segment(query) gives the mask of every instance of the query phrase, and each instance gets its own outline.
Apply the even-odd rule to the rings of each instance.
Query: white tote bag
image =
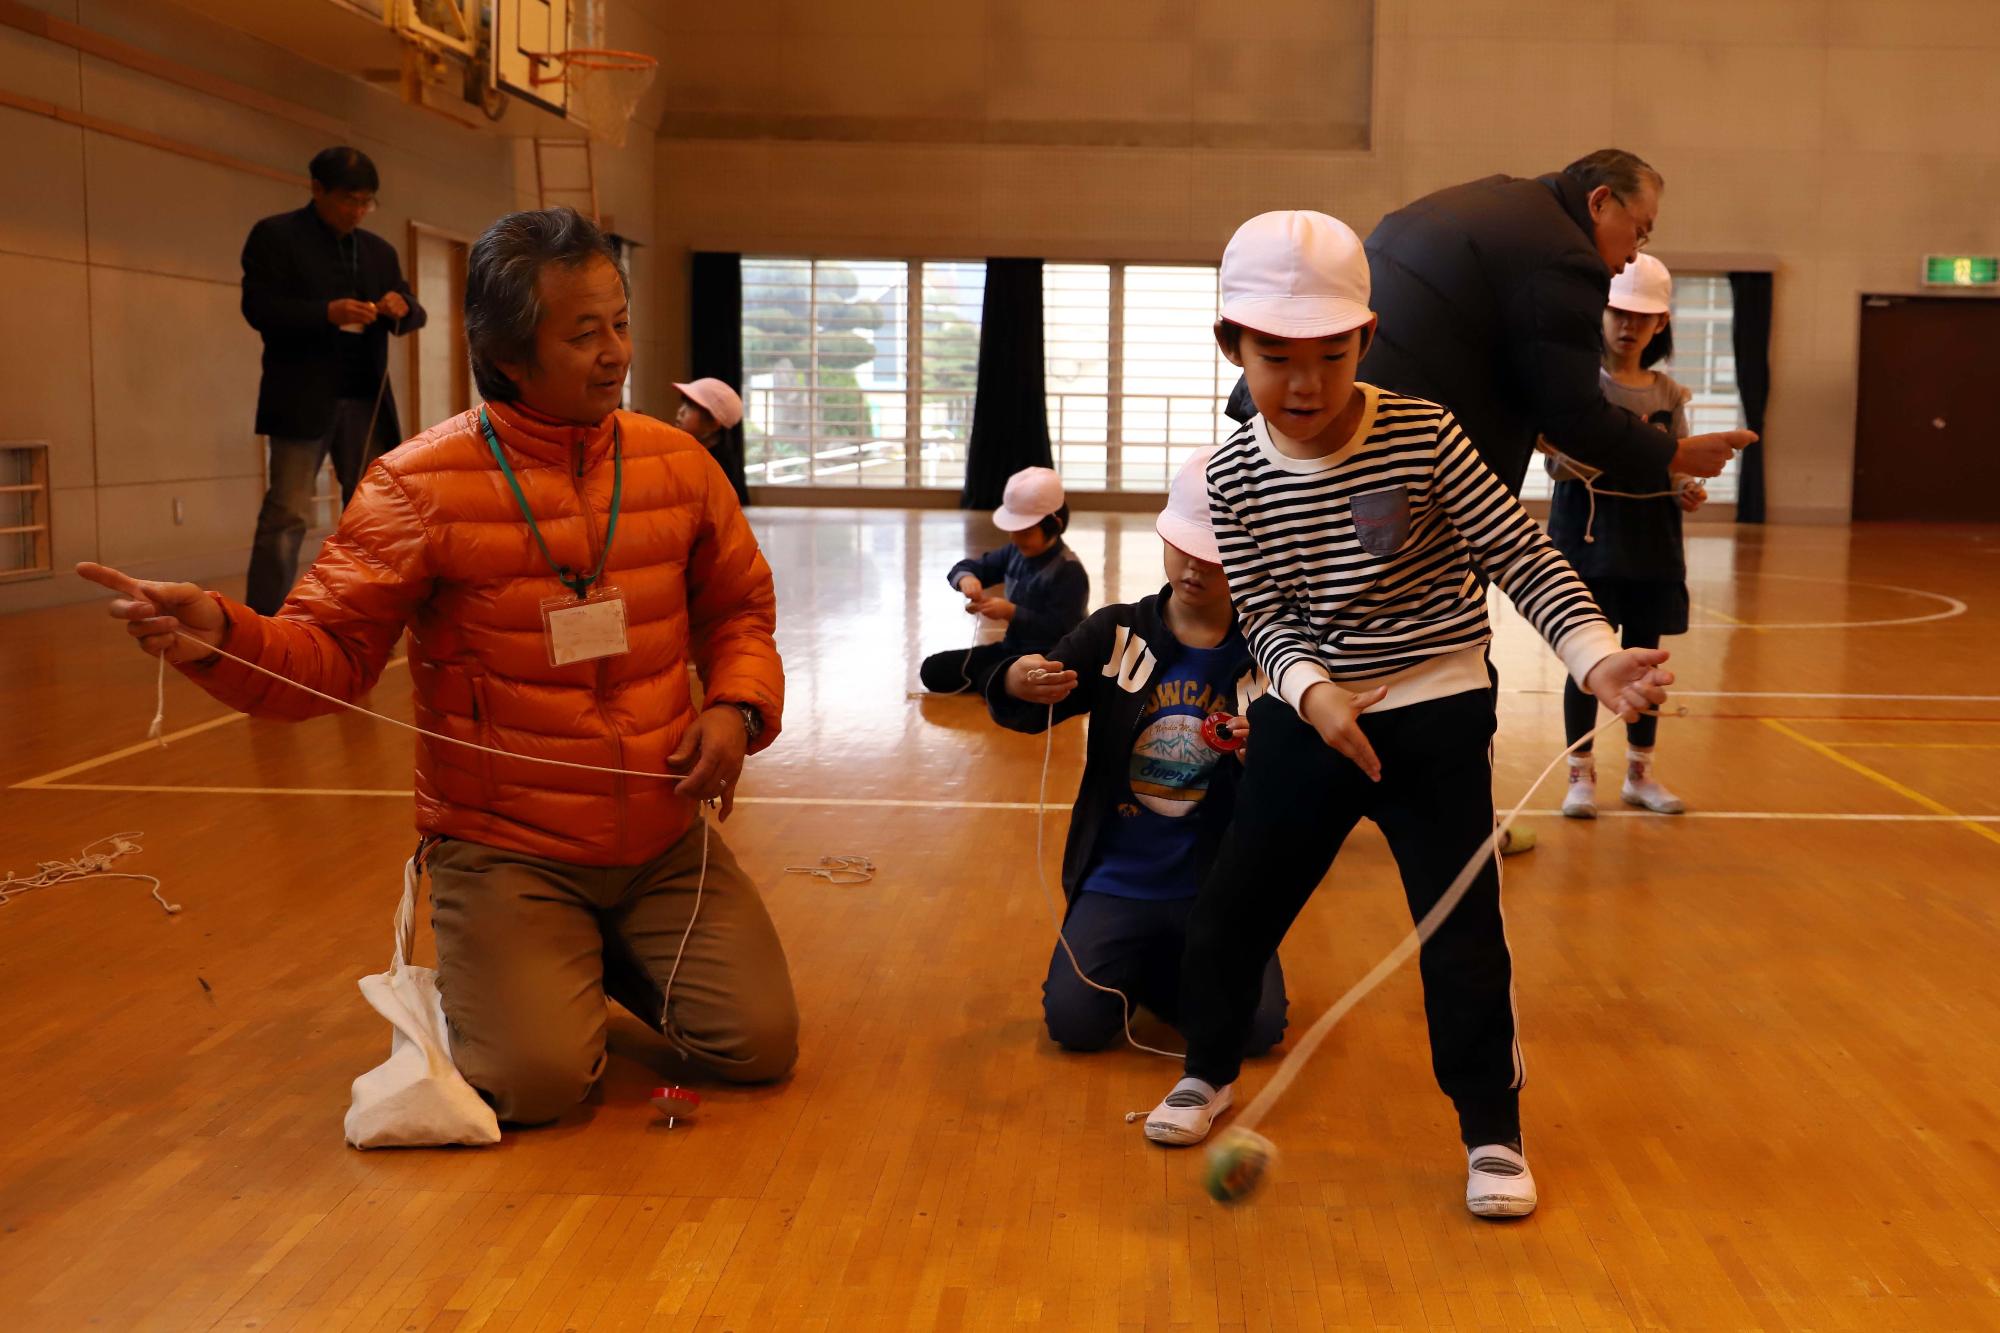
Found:
[[[389,971],[361,978],[358,985],[366,1001],[393,1026],[392,1045],[389,1058],[353,1081],[350,1107],[344,1121],[346,1142],[357,1148],[494,1144],[501,1136],[495,1112],[461,1076],[451,1059],[449,1033],[434,969],[410,965],[419,870],[414,856],[406,865],[404,890],[395,920],[394,953]]]

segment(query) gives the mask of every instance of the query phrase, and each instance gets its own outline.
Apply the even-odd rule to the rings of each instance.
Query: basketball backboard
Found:
[[[570,49],[570,0],[492,0],[491,82],[495,87],[559,115],[566,114],[569,89],[556,64],[538,62],[535,58]]]

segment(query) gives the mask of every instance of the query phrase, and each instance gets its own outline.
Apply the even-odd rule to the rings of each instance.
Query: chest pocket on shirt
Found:
[[[1406,488],[1398,485],[1385,489],[1368,492],[1350,497],[1348,503],[1357,541],[1364,550],[1376,556],[1389,556],[1399,550],[1409,537],[1411,524],[1410,506]]]

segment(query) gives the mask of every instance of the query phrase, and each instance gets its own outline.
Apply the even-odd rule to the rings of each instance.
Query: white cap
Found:
[[[1001,531],[1016,532],[1032,528],[1061,508],[1066,500],[1059,475],[1052,468],[1030,467],[1018,471],[1009,478],[1004,489],[1002,506],[993,512],[993,522]]]
[[[1221,558],[1212,523],[1206,469],[1214,451],[1213,446],[1206,446],[1196,451],[1176,474],[1171,484],[1166,506],[1156,520],[1155,529],[1165,541],[1191,557],[1212,564],[1221,564]]]
[[[703,378],[687,383],[676,383],[673,387],[688,399],[704,409],[725,429],[732,428],[741,422],[744,414],[742,401],[736,390],[722,380],[714,378]]]
[[[1671,310],[1672,279],[1665,265],[1651,255],[1641,253],[1611,280],[1609,306],[1626,312],[1645,314],[1667,314]]]
[[[1226,248],[1221,265],[1222,319],[1280,338],[1319,338],[1344,332],[1364,325],[1372,318],[1370,272],[1361,239],[1348,225],[1319,212],[1296,210],[1263,213],[1240,226]]]

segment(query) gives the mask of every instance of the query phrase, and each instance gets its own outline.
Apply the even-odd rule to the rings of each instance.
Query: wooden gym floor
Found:
[[[1265,1126],[1285,1155],[1260,1197],[1227,1211],[1200,1191],[1200,1152],[1154,1149],[1121,1115],[1150,1107],[1177,1074],[1169,1062],[1127,1050],[1067,1057],[1040,1033],[1039,983],[1053,942],[1032,856],[1040,740],[997,732],[971,699],[906,700],[918,652],[965,644],[969,625],[941,575],[974,532],[956,513],[760,511],[755,520],[778,572],[790,696],[784,739],[752,767],[726,836],[765,891],[790,953],[805,1021],[800,1067],[783,1087],[710,1090],[698,1122],[667,1130],[644,1101],[654,1050],[628,1020],[602,1091],[566,1120],[484,1150],[353,1152],[340,1141],[349,1080],[384,1056],[388,1035],[353,986],[382,965],[409,832],[407,737],[353,715],[293,727],[243,721],[170,679],[166,751],[143,744],[154,674],[93,606],[19,616],[0,626],[0,866],[22,871],[118,830],[143,830],[145,850],[120,866],[157,874],[184,913],[169,920],[134,882],[101,880],[32,893],[0,908],[0,1327],[193,1329],[1760,1328],[2000,1328],[2000,1044],[1993,962],[2000,923],[2000,530],[1955,528],[1698,529],[1690,548],[1699,628],[1672,644],[1691,717],[1662,724],[1662,775],[1690,801],[1688,817],[1553,818],[1554,784],[1536,798],[1541,849],[1506,866],[1530,1084],[1524,1108],[1543,1209],[1515,1225],[1470,1218],[1450,1112],[1431,1081],[1415,976],[1406,970],[1352,1015]],[[1296,1035],[1408,928],[1382,841],[1366,826],[1285,947]],[[1496,790],[1508,801],[1559,746],[1558,667],[1509,611],[1497,647],[1505,694]],[[1083,516],[1076,536],[1099,601],[1155,588],[1159,549],[1146,518]],[[1046,865],[1054,866],[1082,748],[1077,727],[1058,736]],[[830,852],[872,855],[880,877],[846,888],[783,872]],[[372,702],[407,717],[407,674],[391,668]]]

